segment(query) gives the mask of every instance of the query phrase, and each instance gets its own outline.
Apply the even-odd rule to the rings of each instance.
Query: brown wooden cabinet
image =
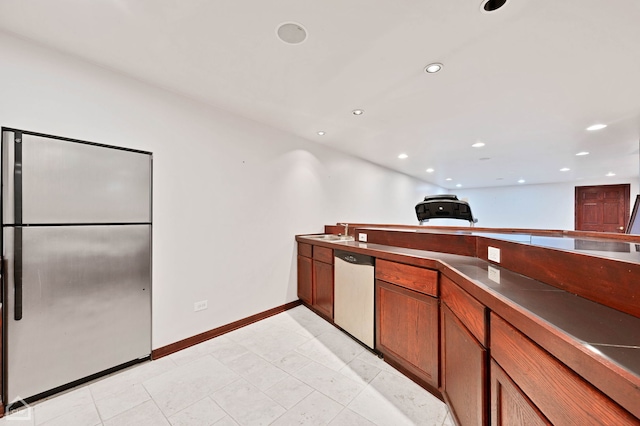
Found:
[[[331,321],[333,320],[334,284],[333,250],[325,247],[314,245],[313,250],[313,307],[319,314],[324,316]]]
[[[492,377],[492,381],[498,380],[501,386],[493,385],[491,399],[492,410],[499,424],[514,424],[522,416],[532,417],[539,412],[538,416],[542,424],[547,421],[559,425],[569,424],[582,425],[638,425],[638,419],[613,401],[500,317],[492,312],[490,319],[491,341],[491,357],[509,379],[512,386],[503,386],[506,382],[502,376]]]
[[[438,295],[438,272],[433,270],[385,260],[381,259],[377,259],[376,264],[376,279],[395,284],[411,290],[437,297]]]
[[[298,246],[297,269],[298,280],[297,287],[298,298],[310,306],[313,302],[313,262],[311,257],[312,255],[312,245],[301,243]]]
[[[543,426],[551,424],[544,416],[498,365],[495,361],[492,360],[490,369],[491,383],[491,426],[498,426],[527,425],[536,426]]]
[[[447,403],[457,425],[487,425],[609,424],[639,426],[637,372],[624,369],[630,364],[618,365],[614,360],[589,353],[587,344],[564,332],[564,322],[574,317],[577,325],[589,313],[588,306],[572,299],[567,316],[556,324],[554,316],[538,316],[538,301],[554,298],[531,292],[531,304],[527,290],[550,285],[637,317],[639,304],[634,303],[636,292],[633,279],[639,273],[632,264],[604,258],[586,262],[584,253],[564,252],[481,236],[475,237],[366,229],[370,242],[398,246],[390,249],[359,246],[356,252],[376,256],[376,349],[384,355],[385,360]],[[299,261],[299,297],[316,312],[329,319],[333,309],[333,262],[331,245],[300,238]],[[503,272],[502,284],[485,275],[488,245],[501,249],[504,255],[498,268],[522,274],[528,278],[518,276],[508,271]],[[478,257],[467,260],[416,255],[415,249],[432,250]],[[615,329],[615,316],[610,319],[603,317],[606,327]],[[565,308],[564,297],[558,297],[559,307]],[[399,240],[386,238],[397,234],[403,234]],[[557,231],[545,231],[544,235],[555,235]],[[455,238],[457,245],[448,243]]]
[[[486,369],[487,351],[473,336],[463,324],[444,303],[441,308],[442,328],[441,332],[442,346],[441,370],[442,378],[442,390],[443,396],[458,424],[462,426],[480,426],[488,424],[488,402],[486,396],[486,388],[487,378]]]
[[[487,377],[486,322],[486,308],[458,286],[446,276],[442,276],[440,284],[442,302],[441,311],[441,342],[442,350],[441,359],[442,393],[454,417],[459,425],[488,425]]]
[[[333,265],[313,259],[313,278],[314,284],[313,288],[314,294],[314,300],[313,304],[315,308],[327,317],[333,320],[334,287],[334,272]]]
[[[398,364],[402,368],[414,375],[421,381],[437,390],[439,383],[438,367],[439,359],[438,316],[439,318],[438,300],[433,297],[376,279],[376,347],[391,364]]]
[[[299,299],[316,311],[330,320],[333,320],[333,300],[334,289],[333,266],[333,250],[325,247],[311,245],[303,243],[299,243],[298,248],[298,295]]]

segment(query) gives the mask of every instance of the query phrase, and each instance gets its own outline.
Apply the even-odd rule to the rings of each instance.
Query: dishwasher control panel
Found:
[[[342,250],[334,250],[334,257],[345,261],[352,264],[374,266],[374,259],[372,256],[344,251]]]

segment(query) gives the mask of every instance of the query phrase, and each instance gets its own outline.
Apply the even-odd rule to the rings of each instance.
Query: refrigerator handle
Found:
[[[22,310],[23,293],[22,278],[23,273],[22,262],[22,142],[22,133],[16,132],[14,141],[15,145],[14,154],[15,159],[14,164],[14,213],[15,227],[14,250],[14,295],[15,299],[14,306],[14,320],[21,320],[23,315]]]
[[[18,321],[22,319],[23,313],[22,292],[23,294],[22,277],[22,227],[15,227],[14,250],[14,294],[15,298],[14,305],[14,320]]]

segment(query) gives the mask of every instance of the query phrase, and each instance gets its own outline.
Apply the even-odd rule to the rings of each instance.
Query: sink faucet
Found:
[[[346,236],[349,235],[348,232],[349,224],[347,223],[342,223],[338,224],[341,225],[345,227],[344,230],[344,234],[342,234]]]

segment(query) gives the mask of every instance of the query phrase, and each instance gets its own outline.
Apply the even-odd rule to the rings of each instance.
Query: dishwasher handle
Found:
[[[334,250],[334,257],[355,265],[361,265],[374,266],[374,258],[371,256],[339,250]]]

